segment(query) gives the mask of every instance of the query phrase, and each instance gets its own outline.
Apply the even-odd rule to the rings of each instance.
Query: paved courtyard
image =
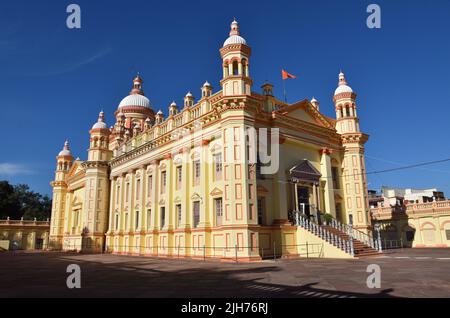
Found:
[[[307,259],[267,261],[256,263],[231,263],[207,262],[191,260],[165,259],[108,255],[87,255],[60,253],[10,252],[0,253],[0,297],[317,297],[324,298],[375,297],[450,297],[450,249],[403,249],[389,252],[380,257],[351,260]],[[67,266],[74,263],[81,267],[81,289],[70,289],[66,288]],[[369,289],[366,285],[366,280],[369,274],[366,270],[369,264],[378,264],[381,268],[381,289]]]

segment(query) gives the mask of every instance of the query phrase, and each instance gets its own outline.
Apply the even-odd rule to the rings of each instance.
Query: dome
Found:
[[[108,128],[106,123],[104,121],[104,113],[102,110],[99,114],[98,120],[92,127],[92,129],[106,129]]]
[[[65,149],[61,151],[60,151],[58,155],[61,156],[71,156],[71,154],[70,150],[65,150]]]
[[[239,30],[239,26],[237,21],[235,19],[231,24],[231,29],[229,35],[229,36],[225,41],[223,45],[223,47],[224,47],[231,44],[242,44],[246,45],[247,44],[245,39],[244,38],[240,36]]]
[[[339,85],[335,91],[334,95],[336,95],[342,93],[353,93],[353,92],[352,88],[348,86],[346,81],[344,73],[341,71],[339,75],[339,80],[338,85]]]
[[[334,95],[336,95],[342,93],[353,93],[353,92],[352,88],[347,85],[340,85],[342,86],[338,86],[338,87],[335,91]]]
[[[102,122],[99,122],[95,123],[92,127],[92,129],[106,129],[108,128],[106,123]]]
[[[225,41],[223,45],[224,47],[231,44],[242,44],[246,45],[247,44],[245,39],[242,37],[238,35],[233,35],[229,37],[228,37]]]
[[[148,98],[143,95],[139,94],[131,94],[122,99],[122,100],[119,105],[119,108],[131,106],[143,106],[141,107],[151,108],[151,104]]]
[[[58,156],[72,156],[72,154],[71,154],[68,141],[66,140],[64,144],[64,145],[63,149],[59,152]]]

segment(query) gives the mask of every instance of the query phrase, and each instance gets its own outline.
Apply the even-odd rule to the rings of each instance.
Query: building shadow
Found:
[[[393,289],[377,290],[370,290],[366,293],[322,288],[319,281],[296,286],[262,281],[267,278],[267,274],[282,270],[279,265],[270,265],[266,263],[252,264],[237,264],[215,263],[175,259],[165,260],[149,258],[131,258],[126,256],[88,255],[52,253],[30,254],[16,254],[10,258],[8,267],[2,254],[0,261],[0,270],[5,277],[0,288],[0,297],[130,297],[171,298],[253,298],[366,298],[370,297],[383,298],[399,298],[391,295]],[[68,289],[65,281],[69,275],[66,271],[67,266],[74,263],[81,266],[81,289]],[[361,281],[363,287],[366,281]]]

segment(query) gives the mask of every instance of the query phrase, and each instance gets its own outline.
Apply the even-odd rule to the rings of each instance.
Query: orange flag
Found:
[[[287,72],[286,72],[283,68],[281,72],[282,74],[282,79],[285,80],[289,78],[291,78],[295,79],[296,77],[296,76],[291,74]]]

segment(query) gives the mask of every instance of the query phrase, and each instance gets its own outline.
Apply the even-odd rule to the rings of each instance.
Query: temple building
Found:
[[[117,106],[114,125],[108,128],[102,111],[91,128],[87,160],[74,159],[67,142],[56,158],[57,166],[53,188],[53,205],[50,236],[52,247],[67,250],[91,250],[131,255],[256,260],[269,256],[295,257],[304,255],[304,244],[315,245],[323,257],[353,257],[377,252],[376,240],[372,237],[364,159],[364,145],[369,137],[361,132],[355,94],[341,71],[333,98],[336,117],[330,118],[321,113],[319,101],[306,99],[290,104],[275,98],[272,84],[266,83],[256,93],[251,75],[251,47],[241,35],[238,23],[233,20],[229,36],[219,50],[222,61],[222,78],[217,92],[207,81],[201,86],[198,100],[191,92],[187,93],[180,108],[175,102],[170,103],[166,117],[154,107],[144,92],[142,77],[138,74],[133,80],[131,91]],[[271,150],[265,155],[258,150],[264,145]]]

